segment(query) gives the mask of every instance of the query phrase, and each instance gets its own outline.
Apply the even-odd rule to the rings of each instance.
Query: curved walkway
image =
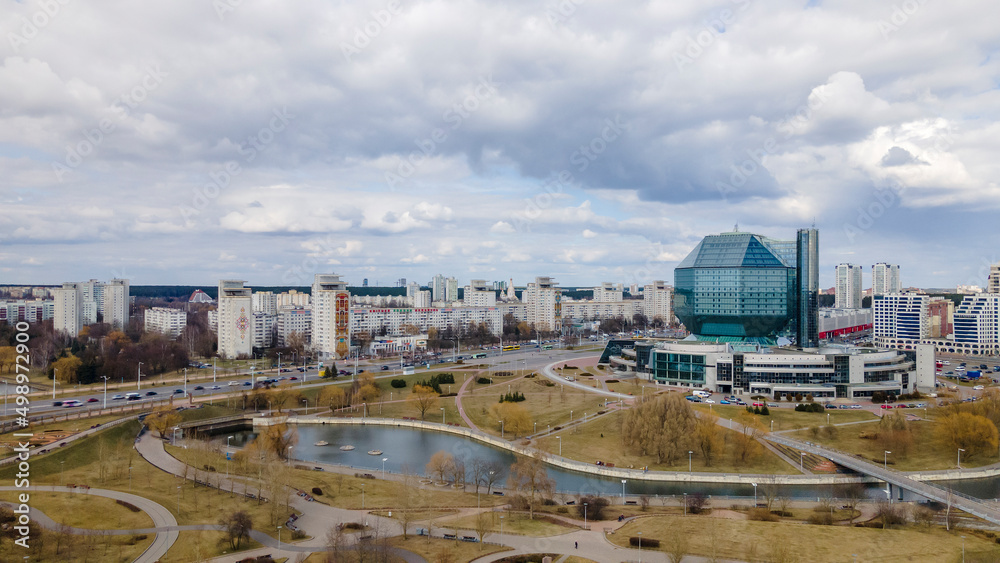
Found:
[[[123,492],[103,489],[84,489],[54,486],[33,486],[25,488],[19,488],[11,486],[1,486],[0,491],[39,491],[87,494],[125,501],[138,507],[150,516],[154,524],[154,528],[131,530],[98,530],[71,528],[71,534],[101,534],[118,535],[138,533],[156,533],[154,541],[135,561],[139,563],[153,563],[159,560],[177,540],[179,527],[172,513],[161,505],[143,497]],[[36,509],[30,508],[30,517],[41,526],[51,529],[58,529],[60,525]]]

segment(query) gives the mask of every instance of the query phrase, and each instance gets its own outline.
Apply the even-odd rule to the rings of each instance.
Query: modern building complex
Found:
[[[883,262],[872,265],[872,297],[896,293],[901,293],[902,289],[898,265],[892,265]]]
[[[858,265],[844,263],[837,266],[835,272],[835,307],[840,308],[856,309],[862,307],[862,267]]]
[[[251,356],[254,337],[252,298],[251,288],[244,286],[245,282],[241,280],[220,280],[218,294],[217,324],[218,350],[219,356],[225,359],[231,359]]]
[[[912,293],[887,295],[874,300],[874,342],[878,347],[913,350],[919,345],[932,345],[937,352],[973,355],[994,355],[1000,353],[1000,294],[982,293],[966,295],[956,309],[950,300]]]
[[[893,340],[918,340],[929,337],[929,317],[928,313],[929,299],[927,295],[912,293],[895,293],[886,295],[876,296],[873,300],[873,334],[876,344]]]
[[[316,274],[312,288],[312,343],[314,351],[323,359],[333,358],[340,359],[346,358],[350,351],[351,321],[350,294],[345,283],[337,274]]]
[[[818,319],[818,339],[825,340],[850,335],[873,329],[873,317],[871,308],[861,309],[848,309],[824,308],[819,310]]]
[[[919,346],[912,352],[889,351],[840,345],[823,346],[814,352],[785,348],[773,348],[754,343],[686,341],[613,341],[609,343],[600,361],[609,363],[614,369],[634,371],[640,376],[659,383],[690,388],[707,389],[720,393],[761,394],[778,400],[789,396],[811,396],[821,401],[842,398],[854,399],[871,396],[876,391],[898,394],[919,390],[926,393],[934,388],[934,346]]]
[[[144,324],[146,332],[155,332],[163,334],[171,339],[175,339],[179,338],[187,324],[187,314],[184,310],[162,307],[154,307],[144,311]]]
[[[534,283],[529,283],[522,295],[522,300],[526,307],[527,322],[540,331],[556,331],[561,329],[562,323],[562,295],[557,283],[549,277],[536,277]]]
[[[67,282],[52,290],[54,305],[53,319],[55,329],[76,336],[83,326],[105,321],[117,329],[122,329],[127,325],[130,309],[129,281],[124,279],[113,279],[107,283],[91,280],[84,282]]]
[[[954,340],[956,347],[966,353],[979,354],[997,354],[1000,350],[1000,294],[994,293],[985,293],[972,296],[965,297],[954,313]]]
[[[674,313],[690,332],[702,336],[740,338],[768,338],[777,335],[794,317],[798,300],[796,278],[796,243],[771,239],[750,233],[732,232],[706,236],[674,270]]]

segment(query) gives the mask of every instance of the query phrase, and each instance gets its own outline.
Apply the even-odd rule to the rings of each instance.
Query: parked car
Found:
[[[985,386],[983,385],[977,385],[973,387],[973,390],[979,391],[985,389]]]

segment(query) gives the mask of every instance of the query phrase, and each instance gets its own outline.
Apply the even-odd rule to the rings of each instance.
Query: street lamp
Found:
[[[962,562],[965,563],[965,535],[961,536],[962,542]]]
[[[383,481],[385,478],[385,463],[388,459],[389,458],[386,457],[382,458],[382,475]]]
[[[637,531],[638,537],[638,548],[639,552],[638,559],[638,563],[641,563],[641,536],[642,532],[640,530],[638,533]]]
[[[107,407],[107,382],[109,378],[109,376],[101,376],[104,380],[104,397],[103,408],[106,409]]]
[[[57,368],[53,368],[53,392],[52,399],[55,400],[56,392],[57,377],[57,373],[58,369]]]
[[[281,547],[281,532],[282,526],[278,525],[280,526],[277,526],[278,536],[278,550],[280,553]]]
[[[227,449],[226,453],[227,469],[226,475],[228,481],[229,478],[229,462],[230,454],[229,450],[230,446],[230,442],[234,437],[235,436],[230,436],[228,437],[227,438]]]
[[[175,488],[177,488],[177,512],[178,518],[180,515],[179,501],[180,499],[181,485],[179,485]]]
[[[958,469],[961,469],[960,462],[961,453],[965,451],[964,449],[960,448],[958,449],[957,460],[957,465]]]
[[[622,479],[621,481],[622,487],[622,498],[624,501],[625,492],[625,488],[627,480],[626,479]]]
[[[137,390],[141,390],[141,366],[143,365],[143,361],[138,363],[137,376]]]
[[[288,446],[288,453],[286,459],[286,465],[290,466],[291,452],[294,446]]]
[[[800,452],[800,472],[804,472],[804,458],[805,452]]]
[[[687,511],[687,502],[686,500],[687,496],[687,492],[683,493],[683,502],[684,514],[686,517]]]
[[[692,473],[692,457],[693,451],[690,451],[689,449],[689,473]]]
[[[584,528],[586,531],[587,527],[587,511],[588,503],[585,502],[583,503],[584,507],[585,524]]]
[[[363,483],[361,484],[362,492],[362,511],[364,511],[365,499],[364,495],[365,493],[365,484]]]
[[[498,423],[500,423],[501,427],[501,437],[503,440],[504,436],[504,422],[503,420],[499,420]]]
[[[887,469],[887,456],[889,453],[893,453],[890,451],[884,451],[884,469],[888,470]]]
[[[561,440],[561,436],[557,436],[556,439],[558,440],[559,448],[559,455],[562,456],[562,449]]]
[[[503,541],[503,523],[504,515],[500,515],[500,542],[502,545]]]
[[[442,413],[442,424],[445,424],[445,409],[444,407],[440,407],[440,409]]]
[[[754,507],[758,506],[757,505],[757,483],[753,482],[755,483],[751,483],[754,488]]]

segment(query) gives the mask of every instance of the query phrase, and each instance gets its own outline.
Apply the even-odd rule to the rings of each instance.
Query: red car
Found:
[[[100,400],[94,397],[91,397],[85,402],[90,403],[100,402],[98,401]]]
[[[879,406],[882,409],[889,409],[893,408],[891,405],[883,404]]]

